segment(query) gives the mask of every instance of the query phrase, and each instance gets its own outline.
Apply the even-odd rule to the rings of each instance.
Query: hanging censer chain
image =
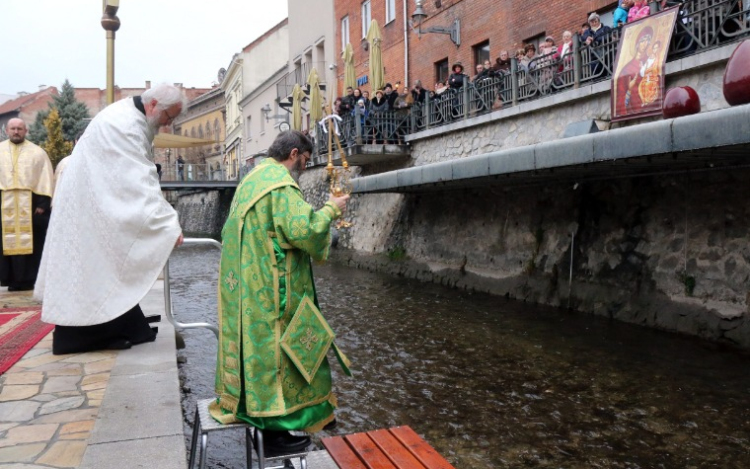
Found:
[[[328,161],[326,169],[329,177],[329,185],[330,193],[336,197],[341,197],[350,194],[352,189],[350,184],[351,172],[343,149],[338,134],[338,123],[341,119],[339,116],[332,114],[329,107],[327,110],[329,114],[321,122],[324,129],[327,127],[328,139]],[[333,165],[333,147],[334,139],[342,162],[342,167],[337,167]],[[338,229],[351,227],[354,224],[342,219],[336,225]]]

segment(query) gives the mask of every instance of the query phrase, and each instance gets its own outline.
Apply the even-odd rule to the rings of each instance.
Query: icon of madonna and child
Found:
[[[660,114],[664,92],[664,69],[668,48],[678,11],[674,8],[624,26],[619,46],[612,88],[612,122]]]

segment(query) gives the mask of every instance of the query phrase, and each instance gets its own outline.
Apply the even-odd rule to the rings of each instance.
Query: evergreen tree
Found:
[[[48,116],[51,111],[41,111],[37,113],[35,120],[29,128],[28,136],[28,140],[38,145],[42,146],[47,139],[47,130],[44,123]]]
[[[44,143],[43,148],[47,153],[54,167],[56,167],[59,161],[68,155],[72,152],[73,144],[64,140],[62,128],[62,121],[57,109],[53,108],[49,113],[48,118],[43,122],[47,132],[47,139]]]
[[[57,108],[60,117],[62,121],[62,132],[66,141],[73,142],[76,136],[80,131],[84,130],[90,117],[88,109],[84,103],[77,101],[74,88],[70,82],[66,79],[58,96],[53,98],[53,104],[50,106]]]

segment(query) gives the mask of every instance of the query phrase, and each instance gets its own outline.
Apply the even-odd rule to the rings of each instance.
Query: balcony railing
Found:
[[[356,112],[342,117],[339,133],[344,146],[373,143],[402,143],[406,135],[441,126],[571,89],[612,78],[621,30],[614,29],[596,44],[581,45],[575,35],[572,50],[563,56],[556,53],[537,57],[525,66],[512,59],[510,71],[498,72],[457,89],[449,89],[442,93],[428,96],[424,103],[415,103],[410,108],[376,113]],[[679,5],[679,14],[667,57],[668,62],[750,36],[750,0],[706,0],[690,0],[683,2],[664,2],[664,8]],[[327,136],[318,128],[317,149],[320,154],[327,152]]]
[[[277,98],[282,101],[291,95],[295,85],[299,84],[304,87],[307,81],[309,74],[314,67],[317,71],[322,85],[325,81],[325,75],[326,73],[325,62],[307,62],[301,64],[293,70],[288,73],[278,81],[276,85],[277,89]]]

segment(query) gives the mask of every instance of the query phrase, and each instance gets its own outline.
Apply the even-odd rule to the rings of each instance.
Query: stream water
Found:
[[[332,265],[314,267],[321,308],[337,335],[337,342],[353,362],[354,378],[345,377],[333,358],[334,388],[339,400],[337,435],[408,424],[459,469],[536,468],[750,468],[750,356],[693,339],[594,317]],[[216,321],[216,286],[219,254],[215,249],[199,248],[176,251],[170,261],[175,315],[182,322]],[[213,396],[216,339],[209,330],[185,330],[186,349],[179,351],[186,443],[189,447],[195,400]],[[212,434],[209,443],[209,468],[245,467],[243,433],[228,431]]]

